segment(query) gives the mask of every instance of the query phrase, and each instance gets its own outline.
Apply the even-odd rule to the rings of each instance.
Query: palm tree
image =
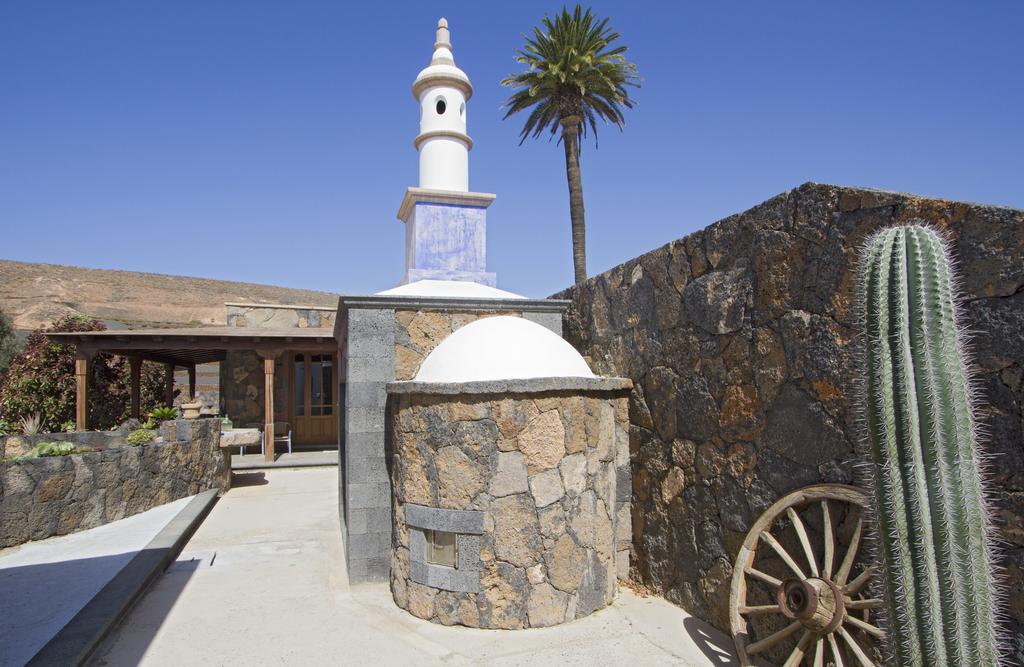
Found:
[[[504,79],[502,85],[516,89],[506,102],[505,119],[521,111],[532,109],[521,132],[520,145],[529,137],[537,138],[547,129],[553,138],[560,128],[565,157],[570,204],[575,282],[580,283],[586,279],[585,224],[584,205],[579,161],[581,132],[585,138],[588,128],[597,140],[597,119],[615,124],[621,130],[624,123],[624,108],[632,108],[634,104],[627,87],[639,87],[641,81],[636,66],[624,57],[627,47],[623,45],[611,46],[621,36],[607,27],[608,18],[598,20],[589,9],[576,5],[571,13],[565,8],[552,19],[545,16],[540,26],[534,28],[532,37],[524,36],[527,44],[516,54],[516,61],[527,66],[527,70]]]

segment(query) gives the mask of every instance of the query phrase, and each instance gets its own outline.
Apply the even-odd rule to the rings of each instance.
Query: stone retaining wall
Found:
[[[391,396],[390,415],[393,441],[394,547],[390,574],[395,603],[417,616],[448,625],[512,629],[553,625],[588,615],[613,601],[617,574],[628,573],[630,534],[627,384],[618,383],[618,391],[516,391],[450,395],[407,393]],[[426,529],[457,533],[458,561],[455,567],[432,564],[426,556]]]
[[[70,442],[76,445],[99,450],[123,446],[128,435],[127,431],[114,430],[116,431],[87,431],[44,433],[29,435],[18,434],[0,437],[0,457],[12,457],[19,456],[27,452],[42,442]]]
[[[857,324],[853,310],[858,250],[866,237],[879,228],[921,217],[949,232],[959,264],[977,368],[1000,536],[1007,545],[1002,560],[1014,635],[1024,637],[1024,226],[1024,211],[860,189],[808,184],[628,262],[557,295],[574,301],[566,320],[567,338],[590,360],[596,373],[629,377],[636,383],[630,402],[631,442],[634,477],[635,577],[698,616],[727,631],[728,582],[739,544],[755,518],[773,501],[796,488],[822,481],[851,482],[857,429],[853,397]]]
[[[0,464],[0,548],[96,527],[202,491],[221,487],[225,478],[225,459],[219,448],[220,419],[166,421],[161,428],[162,442],[141,446],[127,446],[78,455],[31,459]]]

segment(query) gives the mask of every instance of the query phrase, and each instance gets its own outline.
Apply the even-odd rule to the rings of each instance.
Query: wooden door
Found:
[[[293,439],[296,444],[336,444],[336,417],[334,409],[335,375],[334,354],[322,354],[297,353],[293,357],[292,388],[292,407]]]

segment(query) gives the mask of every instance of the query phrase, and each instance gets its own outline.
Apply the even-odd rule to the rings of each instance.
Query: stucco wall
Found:
[[[619,266],[557,296],[574,301],[566,320],[566,336],[591,362],[595,372],[632,378],[636,384],[630,400],[631,442],[634,489],[635,576],[696,615],[727,630],[728,583],[738,546],[753,520],[773,501],[793,489],[820,481],[851,482],[857,429],[852,401],[857,327],[853,310],[858,250],[866,236],[881,227],[921,217],[950,232],[963,278],[963,293],[977,361],[999,533],[1007,544],[1002,561],[1016,637],[1024,636],[1024,450],[1021,437],[1024,387],[1024,211],[860,189],[807,184]]]
[[[0,464],[0,548],[93,528],[205,490],[221,487],[225,479],[225,460],[219,448],[220,423],[218,419],[167,421],[161,428],[162,442],[141,446],[124,446],[86,454],[23,460]]]

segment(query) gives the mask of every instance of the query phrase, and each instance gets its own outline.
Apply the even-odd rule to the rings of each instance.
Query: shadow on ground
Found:
[[[735,656],[735,649],[731,642],[723,639],[722,633],[706,622],[694,617],[688,617],[683,622],[684,629],[698,648],[713,665],[733,666],[740,665]]]
[[[115,576],[143,552],[131,552],[10,567],[0,568],[0,667],[20,667],[31,660],[51,642],[90,642],[96,629],[92,619],[103,616],[106,610],[97,608],[98,599]],[[179,592],[191,574],[187,572],[177,583]]]

